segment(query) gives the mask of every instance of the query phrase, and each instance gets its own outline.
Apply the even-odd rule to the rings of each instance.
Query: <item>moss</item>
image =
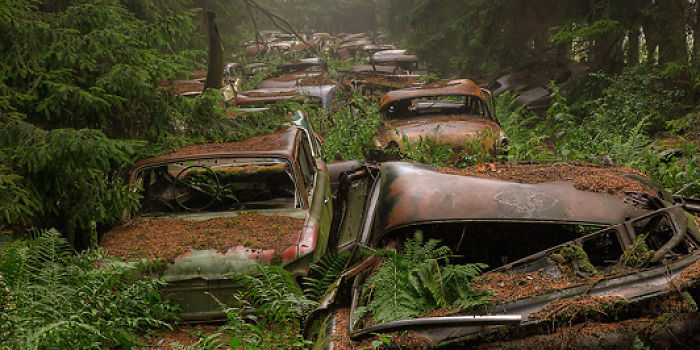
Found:
[[[574,298],[554,301],[546,306],[543,310],[531,315],[532,319],[546,320],[550,321],[555,325],[566,325],[593,320],[598,321],[617,321],[623,313],[627,311],[629,303],[627,300],[617,297],[602,297],[580,296]]]
[[[580,271],[592,274],[597,274],[596,268],[591,264],[585,251],[580,246],[567,246],[562,248],[561,248],[558,254],[552,254],[551,258],[561,264],[571,266],[576,271]]]
[[[654,250],[650,250],[647,245],[645,240],[648,235],[642,235],[637,237],[637,240],[627,249],[625,251],[620,258],[620,263],[625,266],[635,267],[636,266],[640,266],[646,263],[654,254]]]

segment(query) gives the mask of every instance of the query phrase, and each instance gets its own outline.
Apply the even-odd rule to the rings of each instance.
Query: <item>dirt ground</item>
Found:
[[[218,325],[176,325],[172,330],[164,329],[157,329],[152,334],[148,334],[141,337],[141,341],[146,345],[142,349],[173,350],[178,349],[178,347],[172,345],[174,342],[184,346],[188,346],[194,343],[202,336],[206,337],[207,336],[216,333],[220,326]]]
[[[282,216],[268,216],[252,214],[226,218],[218,218],[202,221],[194,221],[177,218],[164,218],[147,220],[128,225],[120,226],[108,232],[102,237],[100,246],[113,256],[122,256],[129,259],[158,258],[168,261],[172,261],[181,254],[193,249],[212,249],[221,252],[225,252],[232,247],[241,246],[256,249],[274,249],[276,254],[280,254],[288,247],[295,244],[305,220]]]
[[[577,189],[584,191],[606,193],[616,195],[624,195],[624,192],[633,191],[643,192],[654,194],[654,190],[639,180],[630,178],[624,175],[630,175],[646,179],[645,175],[635,169],[620,167],[606,167],[584,166],[565,164],[520,164],[487,163],[464,169],[441,168],[440,171],[447,174],[473,176],[485,178],[531,184],[564,181],[571,181]]]
[[[360,341],[352,341],[349,336],[348,332],[350,319],[350,308],[344,308],[337,311],[334,333],[331,339],[333,343],[333,350],[350,350],[373,349],[372,342],[378,340],[377,336]],[[386,335],[390,338],[392,347],[411,349],[426,349],[433,348],[434,344],[430,340],[412,332],[407,333]]]

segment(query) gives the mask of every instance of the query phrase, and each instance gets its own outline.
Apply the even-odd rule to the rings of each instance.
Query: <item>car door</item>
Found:
[[[346,250],[351,249],[353,245],[360,237],[361,232],[365,222],[371,216],[368,212],[368,207],[372,190],[377,184],[379,170],[377,166],[370,164],[363,164],[341,174],[337,193],[334,206],[335,210],[333,223],[331,227],[332,236],[331,241],[339,250]]]

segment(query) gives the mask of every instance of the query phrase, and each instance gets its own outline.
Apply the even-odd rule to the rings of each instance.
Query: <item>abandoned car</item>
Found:
[[[261,88],[238,92],[231,105],[243,108],[254,107],[262,107],[282,101],[293,99],[318,105],[322,108],[328,109],[333,101],[338,85],[329,81],[319,81],[318,85],[313,77],[306,79],[300,79],[302,85],[297,85],[295,80],[295,85],[290,87],[279,87]],[[303,80],[312,81],[309,85],[304,85]]]
[[[375,146],[381,149],[406,149],[406,143],[416,144],[430,139],[438,144],[450,144],[457,155],[465,151],[474,152],[475,148],[492,154],[500,154],[508,141],[496,118],[493,98],[488,90],[481,89],[471,80],[464,79],[429,85],[417,88],[410,88],[391,91],[385,94],[379,103],[384,125],[375,138]]]
[[[588,67],[580,63],[572,63],[565,64],[563,63],[549,64],[532,64],[516,72],[508,74],[497,79],[490,83],[487,87],[497,97],[509,91],[519,93],[516,102],[532,112],[542,114],[547,111],[553,98],[552,91],[552,86],[560,86],[570,80],[586,72]]]
[[[418,67],[418,57],[414,55],[407,54],[405,49],[397,49],[395,50],[384,50],[378,51],[374,53],[370,56],[370,62],[374,64],[381,65],[394,65],[399,66],[405,70],[410,71],[415,71]]]
[[[162,275],[167,283],[161,292],[181,309],[181,318],[185,320],[206,320],[220,318],[224,315],[216,299],[232,306],[237,288],[235,273],[247,273],[258,264],[274,264],[282,266],[296,278],[306,275],[310,264],[326,252],[332,215],[331,189],[326,166],[322,160],[316,139],[306,122],[297,118],[295,124],[268,135],[252,137],[238,142],[200,144],[186,147],[171,153],[138,162],[131,173],[131,183],[138,187],[142,198],[140,210],[130,223],[118,227],[102,236],[100,245],[111,254],[133,260],[158,258],[167,264]]]
[[[698,334],[700,322],[696,304],[700,282],[700,234],[688,210],[700,213],[700,206],[658,194],[640,174],[626,169],[549,165],[499,166],[492,164],[480,170],[437,169],[417,164],[388,162],[379,167],[369,164],[358,167],[342,175],[333,227],[338,233],[335,244],[349,255],[344,272],[327,290],[318,307],[309,317],[305,332],[318,349],[361,349],[372,345],[370,338],[378,334],[393,334],[390,345],[404,348],[445,346],[449,348],[598,348],[606,343],[615,349],[638,336],[652,342],[683,341]],[[542,338],[585,321],[618,322],[618,328],[600,326],[596,333],[572,333],[570,338]],[[631,330],[623,337],[615,337],[621,326],[651,325],[657,316],[673,312],[675,316],[662,331],[649,336],[647,330]],[[455,276],[467,273],[473,276],[461,280]],[[486,273],[474,278],[479,269]],[[427,242],[421,253],[421,242]]]

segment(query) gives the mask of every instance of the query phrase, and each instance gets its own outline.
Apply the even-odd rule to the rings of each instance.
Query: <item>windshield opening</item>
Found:
[[[136,175],[137,183],[142,184],[142,203],[141,214],[157,214],[205,211],[209,212],[256,209],[289,208],[300,207],[291,165],[283,159],[261,158],[216,158],[179,162],[173,162],[139,171]]]
[[[385,118],[389,120],[398,120],[415,118],[423,116],[444,115],[465,115],[486,117],[488,113],[482,100],[475,96],[468,95],[466,96],[445,96],[421,97],[410,100],[400,101],[389,107],[385,114]]]
[[[400,248],[404,238],[411,237],[416,230],[422,231],[426,241],[432,239],[440,240],[442,245],[448,246],[454,254],[460,256],[454,259],[454,264],[479,263],[487,264],[489,270],[508,264],[536,253],[576,239],[601,229],[603,227],[566,224],[540,223],[494,222],[468,222],[466,223],[443,223],[416,225],[400,229],[391,234],[384,239],[385,245],[397,244]],[[619,251],[620,244],[616,242]]]

